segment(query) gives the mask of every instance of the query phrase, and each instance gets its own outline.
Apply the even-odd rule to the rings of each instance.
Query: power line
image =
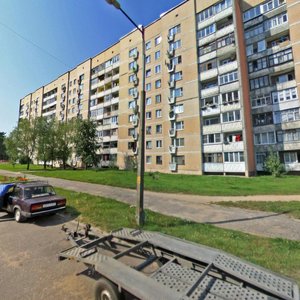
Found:
[[[13,29],[7,25],[1,22],[0,21],[0,25],[1,25],[11,32],[13,33],[20,38],[32,45],[39,49],[41,51],[48,55],[59,62],[65,66],[69,68],[70,67],[66,64],[60,59],[45,49],[41,47],[37,44],[20,34]]]

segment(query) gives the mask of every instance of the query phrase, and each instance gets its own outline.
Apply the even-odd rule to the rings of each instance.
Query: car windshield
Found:
[[[25,187],[24,190],[24,198],[27,199],[35,198],[40,197],[52,195],[55,195],[55,192],[52,186],[35,186],[33,187]]]

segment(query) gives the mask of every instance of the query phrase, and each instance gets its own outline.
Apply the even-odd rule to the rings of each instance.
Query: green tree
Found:
[[[73,121],[67,122],[69,123],[61,122],[57,123],[55,134],[56,151],[56,158],[61,161],[64,169],[66,169],[67,162],[71,155],[73,151],[72,149],[74,137],[74,133],[76,129]]]
[[[37,155],[37,159],[43,161],[44,169],[46,169],[46,165],[47,161],[51,160],[52,157],[51,152],[52,154],[52,149],[55,144],[53,140],[54,123],[54,119],[48,120],[47,119],[43,117],[39,117],[36,121],[37,147],[36,145]]]
[[[19,152],[20,152],[18,148],[19,146],[19,144],[18,127],[14,128],[4,142],[6,148],[6,152],[8,156],[10,161],[13,165],[13,167],[16,163],[19,157]]]
[[[8,157],[6,151],[6,147],[4,142],[5,140],[5,134],[4,132],[0,132],[0,160],[6,160]]]
[[[80,157],[82,161],[85,165],[86,169],[91,165],[96,166],[98,162],[98,157],[97,152],[98,146],[96,132],[97,134],[96,127],[96,123],[89,120],[77,120],[77,128],[75,137],[74,141],[76,153],[78,157]]]
[[[36,149],[37,134],[36,125],[37,122],[36,119],[32,122],[27,119],[21,119],[19,123],[17,128],[18,134],[18,148],[19,150],[23,155],[27,162],[27,170],[29,170],[30,164],[33,159]]]
[[[269,150],[268,154],[264,163],[264,169],[268,172],[272,174],[272,176],[276,177],[280,177],[284,172],[285,171],[284,166],[280,161],[279,155],[273,149],[269,149]]]

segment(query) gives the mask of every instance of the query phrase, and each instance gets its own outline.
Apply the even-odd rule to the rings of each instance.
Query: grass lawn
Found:
[[[150,173],[145,173],[145,189],[158,192],[179,193],[202,195],[231,196],[275,194],[281,195],[294,194],[300,194],[300,176],[284,176],[280,178],[275,178],[271,176],[261,176],[249,178],[244,177],[224,176],[204,176],[188,175],[172,174],[154,173],[155,177]],[[127,188],[135,189],[136,185],[136,172],[104,169],[98,171],[94,170],[64,170],[50,169],[44,170],[39,166],[31,166],[31,173],[41,176],[61,178],[78,181],[94,183]],[[17,165],[14,167],[8,164],[0,164],[0,169],[4,169],[12,171],[22,172],[26,172],[26,165]]]
[[[163,215],[146,210],[146,224],[143,229],[157,231],[205,245],[220,249],[259,265],[263,266],[274,271],[295,279],[300,284],[300,242],[281,239],[275,239],[259,237],[235,231],[218,228],[214,226],[205,224],[201,224]],[[126,227],[135,228],[135,208],[123,203],[118,202],[114,200],[81,193],[72,192],[56,188],[58,193],[67,197],[68,201],[68,211],[79,218],[81,222],[90,223],[106,231],[108,231],[122,227]]]
[[[272,202],[258,201],[241,201],[233,202],[230,201],[226,202],[218,202],[214,204],[225,206],[228,207],[235,207],[254,210],[271,212],[280,213],[284,213],[289,215],[294,218],[299,219],[300,219],[300,202],[298,201],[287,201],[289,202],[281,201]]]

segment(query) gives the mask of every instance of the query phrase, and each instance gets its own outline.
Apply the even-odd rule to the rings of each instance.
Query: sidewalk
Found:
[[[290,201],[295,200],[300,201],[300,195],[284,195],[280,196],[276,195],[241,196],[223,197],[186,195],[182,194],[168,194],[145,191],[144,198],[145,208],[167,215],[174,216],[202,223],[210,224],[225,228],[241,231],[252,234],[274,238],[278,237],[293,240],[300,240],[300,220],[293,219],[283,214],[264,212],[235,208],[222,207],[212,203],[210,202],[227,201]],[[47,180],[52,185],[69,190],[77,191],[114,199],[134,205],[136,201],[136,191],[128,189],[107,186],[48,177]],[[16,173],[8,171],[0,170],[0,174],[6,176],[16,176]],[[38,180],[45,180],[45,177],[40,177],[26,174],[27,178]]]

